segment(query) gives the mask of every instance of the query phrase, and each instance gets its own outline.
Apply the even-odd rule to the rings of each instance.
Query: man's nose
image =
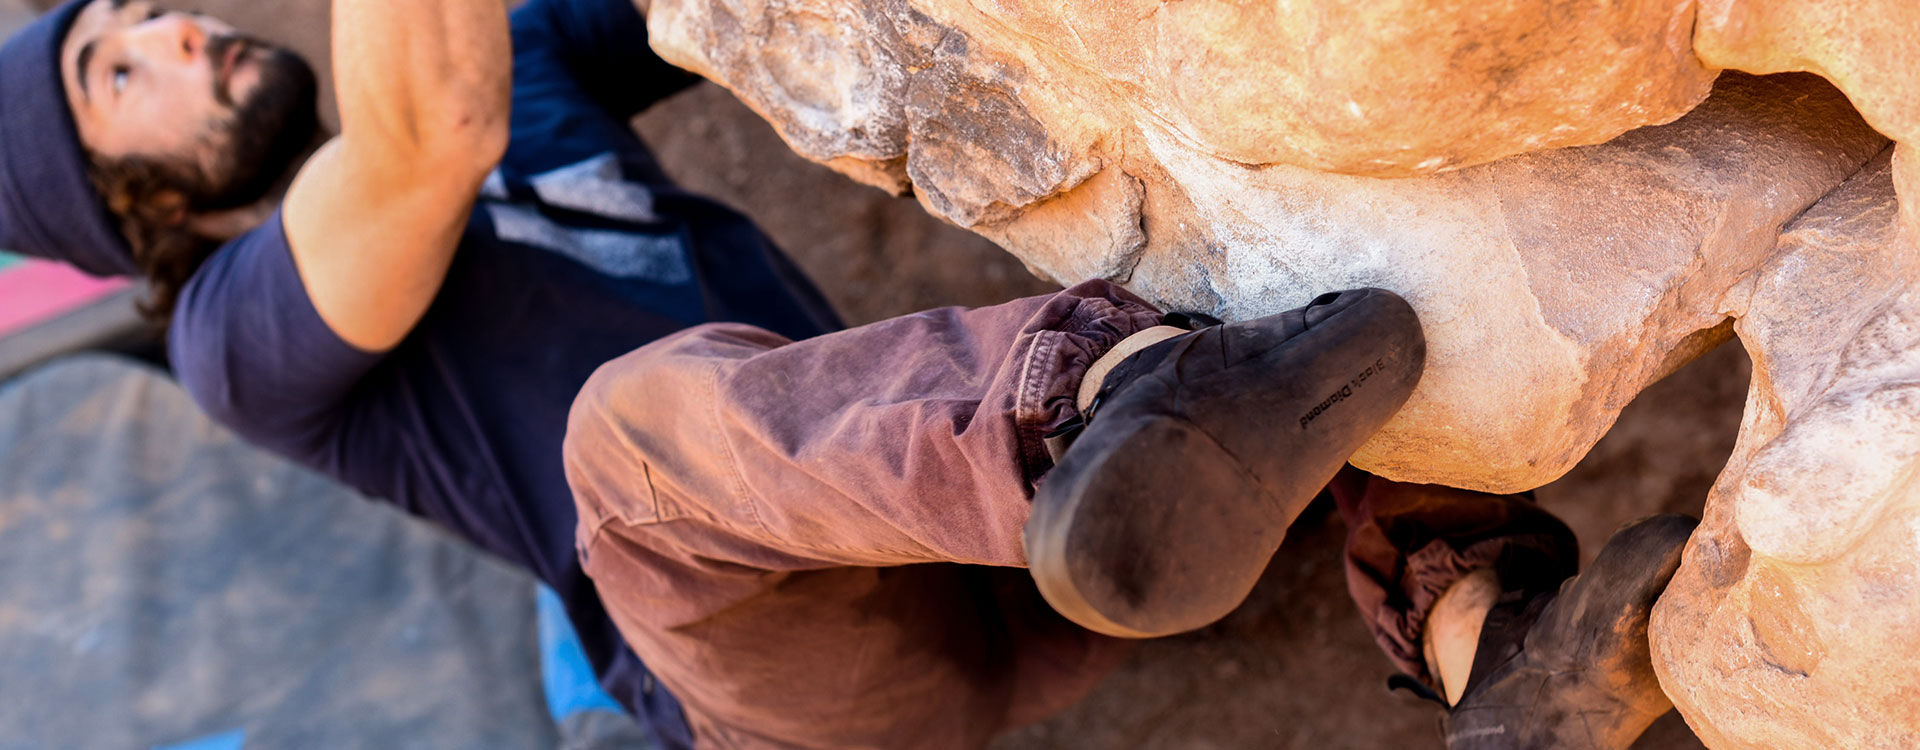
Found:
[[[207,33],[191,14],[172,12],[142,23],[132,30],[136,38],[136,45],[155,60],[194,63],[202,59],[207,38]]]

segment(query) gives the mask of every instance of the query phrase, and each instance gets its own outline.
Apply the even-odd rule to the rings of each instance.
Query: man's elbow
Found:
[[[480,76],[469,71],[451,70],[437,85],[429,86],[418,82],[412,87],[419,95],[392,108],[388,114],[371,117],[367,135],[393,149],[388,155],[406,173],[478,183],[497,166],[508,148],[511,113],[511,83],[507,74]],[[355,134],[349,121],[345,134],[350,140]]]
[[[427,170],[444,176],[472,181],[476,184],[495,168],[505,155],[510,138],[510,119],[506,110],[502,108],[455,112],[420,134],[417,162]]]

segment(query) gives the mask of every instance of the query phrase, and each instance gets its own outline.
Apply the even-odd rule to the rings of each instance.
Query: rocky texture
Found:
[[[1001,187],[1014,184],[994,156],[1038,157],[1026,174],[1040,190],[1014,209],[1083,180],[1129,150],[1126,143],[1144,128],[1171,128],[1208,155],[1247,164],[1283,163],[1348,174],[1404,176],[1466,166],[1541,148],[1598,143],[1634,127],[1671,120],[1703,99],[1713,75],[1690,52],[1693,4],[1668,0],[1463,3],[1380,0],[1245,4],[1215,0],[1079,3],[997,0],[970,3],[891,0],[746,0],[720,3],[656,0],[650,10],[653,44],[671,60],[727,84],[774,122],[801,153],[822,161],[856,160],[873,175],[899,176],[900,159],[921,188],[947,192],[972,174]],[[951,149],[982,149],[988,163],[954,161],[943,154]]]
[[[1396,478],[1500,491],[1534,488],[1563,474],[1605,433],[1620,408],[1647,384],[1729,334],[1722,325],[1729,311],[1715,299],[1765,259],[1781,226],[1839,183],[1885,145],[1829,86],[1810,76],[1761,79],[1730,75],[1705,105],[1674,124],[1637,131],[1607,144],[1533,154],[1422,179],[1384,180],[1335,175],[1287,166],[1252,168],[1194,155],[1171,142],[1152,143],[1162,174],[1147,184],[1150,196],[1178,191],[1188,222],[1206,228],[1207,244],[1146,253],[1131,270],[1132,288],[1175,306],[1241,319],[1297,306],[1320,291],[1368,285],[1391,287],[1413,301],[1428,325],[1429,371],[1408,407],[1355,461]]]
[[[1138,750],[1378,748],[1441,749],[1434,705],[1380,687],[1389,667],[1352,608],[1339,563],[1343,529],[1330,508],[1319,507],[1297,522],[1249,604],[1220,624],[1193,634],[1150,642],[1091,696],[1062,715],[997,740],[992,750]],[[766,123],[717,86],[701,86],[656,106],[636,122],[671,176],[682,184],[741,208],[788,249],[849,319],[865,322],[947,304],[984,304],[1045,291],[1015,260],[983,239],[935,220],[908,199],[889,199],[795,156]],[[1543,504],[1568,521],[1590,555],[1621,522],[1665,510],[1698,515],[1716,471],[1731,450],[1746,391],[1748,360],[1738,344],[1728,344],[1649,388],[1623,411],[1617,424],[1573,471],[1537,492]],[[1635,750],[1698,750],[1701,746],[1678,715],[1669,715],[1635,745]]]
[[[993,239],[1055,281],[1114,277],[1160,302],[1237,318],[1296,306],[1320,290],[1367,284],[1387,285],[1414,300],[1431,323],[1436,365],[1408,410],[1360,458],[1386,475],[1500,491],[1537,486],[1563,473],[1606,431],[1618,409],[1645,384],[1724,335],[1725,311],[1703,304],[1760,262],[1781,227],[1885,145],[1832,89],[1810,78],[1765,82],[1733,75],[1719,98],[1686,119],[1590,147],[1539,152],[1411,180],[1382,180],[1329,173],[1326,168],[1400,175],[1473,163],[1540,146],[1601,140],[1633,124],[1663,120],[1693,104],[1710,73],[1689,54],[1692,10],[1659,3],[1562,3],[1571,38],[1593,45],[1586,29],[1614,29],[1604,68],[1531,33],[1520,2],[1481,7],[1473,18],[1421,11],[1428,3],[1299,4],[1229,22],[1210,2],[1082,10],[1015,2],[959,4],[894,0],[769,0],[716,3],[658,0],[649,10],[652,42],[667,58],[721,81],[767,118],[801,154],[893,191],[912,189],[932,212]],[[1319,102],[1351,100],[1374,131],[1315,128]],[[1356,153],[1381,145],[1419,160],[1373,170]],[[1478,104],[1446,110],[1450,90],[1408,83],[1438,77]],[[1180,99],[1178,82],[1205,73],[1204,97]],[[1588,90],[1588,80],[1646,82],[1631,92]],[[1211,106],[1219,100],[1292,103],[1280,108]],[[1244,142],[1227,137],[1229,120],[1261,134]],[[1336,66],[1342,49],[1381,65]],[[1439,143],[1481,144],[1440,155]],[[1412,27],[1454,29],[1422,38]],[[1263,49],[1306,51],[1295,60]]]
[[[1908,228],[1920,231],[1920,156],[1912,152],[1920,146],[1920,73],[1916,73],[1916,39],[1920,39],[1920,3],[1898,0],[1701,0],[1693,46],[1702,63],[1755,73],[1806,71],[1820,74],[1844,91],[1870,124],[1902,145],[1894,154],[1894,179]]]
[[[1174,303],[1239,319],[1295,306],[1321,290],[1371,285],[1395,289],[1412,301],[1428,325],[1428,373],[1407,408],[1356,457],[1356,464],[1396,478],[1503,492],[1537,487],[1565,473],[1604,433],[1624,405],[1646,385],[1725,337],[1728,309],[1716,299],[1765,259],[1781,226],[1847,177],[1886,142],[1858,121],[1837,93],[1813,76],[1759,79],[1731,74],[1704,105],[1674,124],[1636,131],[1604,145],[1531,154],[1423,179],[1381,180],[1341,176],[1282,166],[1253,169],[1163,150],[1161,162],[1215,238],[1203,252],[1151,254],[1133,270],[1133,287]]]
[[[1916,670],[1913,644],[1920,641],[1920,611],[1913,594],[1920,585],[1920,487],[1913,478],[1920,451],[1920,248],[1900,228],[1890,153],[1885,154],[1789,226],[1777,253],[1740,296],[1736,330],[1754,360],[1754,377],[1739,442],[1709,498],[1705,520],[1656,615],[1654,644],[1663,684],[1709,745],[1718,748],[1908,748],[1920,746],[1920,670]]]
[[[1432,705],[1380,689],[1386,666],[1349,604],[1338,564],[1341,527],[1326,515],[1311,515],[1297,524],[1250,605],[1218,626],[1189,636],[1153,642],[1098,691],[1066,714],[998,741],[994,750],[1265,748],[1441,748]],[[796,257],[850,321],[864,322],[945,304],[987,304],[1048,289],[987,241],[938,221],[907,199],[890,199],[797,158],[764,122],[714,86],[702,86],[653,108],[637,122],[672,176],[692,189],[714,195],[746,211]],[[1698,513],[1714,472],[1731,447],[1746,381],[1746,359],[1737,346],[1725,346],[1641,394],[1588,457],[1563,479],[1538,491],[1543,502],[1572,525],[1591,554],[1620,521],[1661,510]],[[194,0],[189,4],[296,47],[326,69],[325,0]],[[1699,748],[1683,722],[1671,715],[1635,746],[1639,750]]]
[[[1598,143],[1636,126],[1672,120],[1702,99],[1713,77],[1687,50],[1692,7],[1659,2],[1498,3],[1442,9],[1414,0],[1283,4],[1251,10],[1224,2],[1056,4],[1009,0],[968,4],[895,0],[658,0],[649,8],[651,42],[665,58],[724,84],[771,121],[798,153],[897,194],[912,189],[933,213],[997,241],[1055,280],[1125,276],[1144,253],[1191,251],[1216,240],[1158,168],[1167,147],[1226,164],[1288,164],[1342,173],[1393,176],[1431,173],[1547,147]]]
[[[655,49],[735,90],[804,155],[895,193],[913,192],[932,213],[994,240],[1055,281],[1111,277],[1162,303],[1239,319],[1298,305],[1319,291],[1366,284],[1390,287],[1412,300],[1429,326],[1430,372],[1410,405],[1355,461],[1396,478],[1500,491],[1535,487],[1563,474],[1591,449],[1641,388],[1736,333],[1758,362],[1739,454],[1716,486],[1706,520],[1654,630],[1664,682],[1690,720],[1715,747],[1920,746],[1913,663],[1897,646],[1914,636],[1914,494],[1905,489],[1920,439],[1907,362],[1919,348],[1904,287],[1920,248],[1920,77],[1911,72],[1920,7],[1904,0],[1703,0],[1441,3],[1424,0],[1303,0],[1246,7],[1211,0],[1063,5],[1009,0],[655,0],[649,27]],[[1728,72],[1701,102],[1717,69],[1818,74],[1756,78]]]
[[[1250,5],[1219,0],[1054,3],[1031,0],[660,0],[650,5],[651,42],[666,58],[733,88],[804,155],[897,194],[916,186],[936,214],[981,231],[1024,255],[1043,245],[1032,226],[1012,237],[994,226],[1019,218],[1085,241],[1098,237],[1103,253],[1123,259],[1137,246],[1111,221],[1088,225],[1080,213],[1034,219],[1048,201],[1116,168],[1141,179],[1153,160],[1140,154],[1141,139],[1163,131],[1197,154],[1246,165],[1285,164],[1334,173],[1388,177],[1430,174],[1548,148],[1599,143],[1634,127],[1670,121],[1701,101],[1717,70],[1818,73],[1841,87],[1882,133],[1907,144],[1920,134],[1920,79],[1911,72],[1910,40],[1920,33],[1920,6],[1903,0],[1509,0],[1491,3],[1444,3],[1427,0],[1320,0]],[[1114,215],[1139,194],[1108,183],[1094,188]],[[1900,158],[1900,183],[1920,191],[1920,167]]]

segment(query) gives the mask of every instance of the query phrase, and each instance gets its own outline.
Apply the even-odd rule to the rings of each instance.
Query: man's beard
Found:
[[[214,98],[231,108],[232,115],[208,141],[215,158],[205,173],[184,186],[190,211],[211,212],[247,206],[264,198],[309,149],[319,128],[317,105],[317,80],[310,66],[295,53],[241,36],[223,36],[210,39],[204,51],[215,68]],[[221,64],[235,44],[253,56],[260,75],[250,97],[236,103],[219,75]]]

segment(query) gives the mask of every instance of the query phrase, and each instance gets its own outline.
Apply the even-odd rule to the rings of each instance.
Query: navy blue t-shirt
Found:
[[[670,746],[689,741],[677,703],[654,683],[617,633],[575,554],[576,513],[560,459],[566,419],[573,397],[598,365],[668,334],[701,322],[723,320],[754,324],[798,339],[840,327],[830,307],[784,255],[742,215],[671,186],[626,121],[640,109],[696,80],[656,59],[645,44],[644,22],[628,0],[535,0],[513,14],[514,89],[511,143],[503,162],[486,183],[442,288],[423,320],[397,348],[382,355],[361,351],[339,339],[319,318],[298,275],[279,216],[216,252],[185,286],[171,332],[171,358],[182,383],[212,416],[254,442],[434,522],[527,569],[558,592],[604,685],[615,698],[646,719]]]

